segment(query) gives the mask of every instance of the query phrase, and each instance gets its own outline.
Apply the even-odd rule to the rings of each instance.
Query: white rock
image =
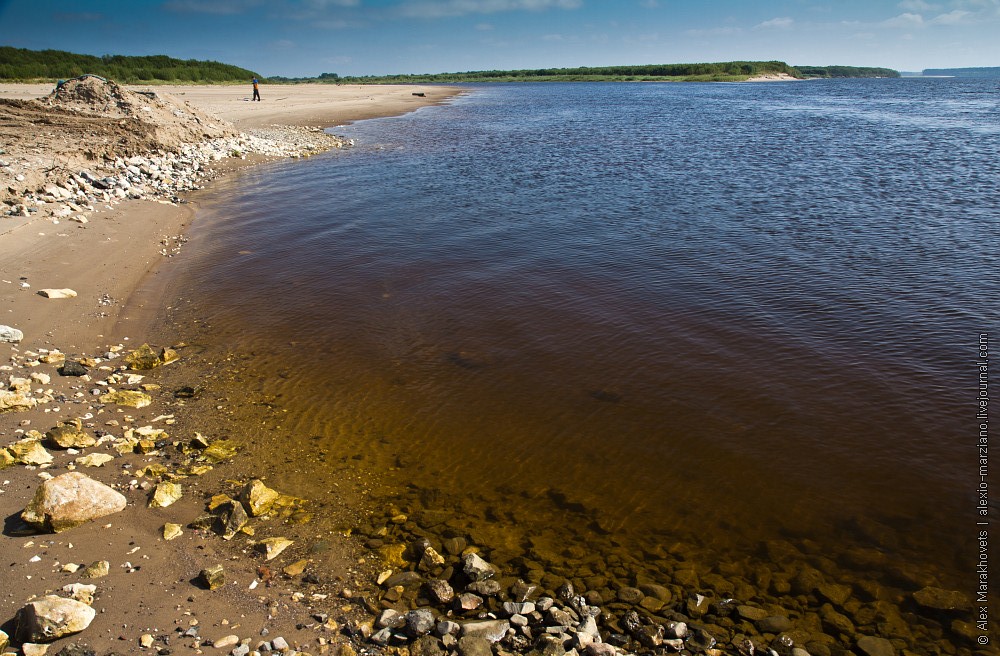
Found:
[[[121,511],[127,506],[125,497],[109,487],[78,472],[69,472],[42,483],[28,507],[21,513],[21,517],[25,522],[42,529],[57,532],[65,531],[91,520]]]
[[[75,600],[49,595],[29,603],[18,612],[18,622],[17,639],[23,642],[40,643],[51,642],[65,636],[81,632],[88,627],[96,615],[94,609],[84,603]]]
[[[54,299],[74,298],[78,295],[76,291],[68,288],[61,289],[43,289],[38,291],[38,294],[47,298]]]

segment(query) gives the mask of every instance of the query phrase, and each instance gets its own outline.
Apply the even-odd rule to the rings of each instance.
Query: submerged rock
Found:
[[[124,510],[126,503],[125,497],[109,487],[78,472],[69,472],[43,482],[36,491],[33,499],[21,514],[21,518],[27,523],[41,530],[50,530],[57,533],[68,530],[89,521]]]
[[[917,604],[926,609],[945,611],[969,611],[972,606],[970,599],[962,592],[945,590],[940,588],[929,586],[913,593],[913,598]]]

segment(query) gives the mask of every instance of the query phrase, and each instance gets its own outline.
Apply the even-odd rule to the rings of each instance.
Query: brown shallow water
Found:
[[[991,313],[969,287],[989,256],[952,234],[997,229],[974,220],[995,197],[941,197],[927,161],[911,170],[894,156],[872,157],[865,138],[886,139],[885,149],[925,146],[910,130],[822,134],[813,122],[785,146],[812,158],[820,177],[838,174],[852,193],[790,194],[812,182],[778,150],[757,145],[788,189],[758,196],[760,163],[725,159],[725,140],[702,152],[662,152],[664,140],[635,143],[644,157],[616,161],[630,183],[616,192],[602,157],[619,157],[611,148],[579,157],[558,130],[584,130],[562,98],[511,99],[492,89],[430,114],[356,126],[356,152],[263,168],[223,182],[199,198],[199,216],[172,278],[160,281],[173,301],[159,338],[190,343],[185,357],[208,373],[206,392],[219,406],[212,430],[244,436],[253,464],[289,493],[338,504],[340,483],[354,482],[371,514],[371,526],[351,527],[379,547],[378,525],[403,512],[412,520],[405,536],[461,534],[517,575],[551,584],[563,577],[606,599],[620,586],[650,580],[670,587],[678,604],[693,592],[763,604],[791,617],[815,653],[853,647],[857,635],[880,635],[915,653],[966,652],[973,648],[970,610],[939,613],[916,605],[913,593],[929,586],[973,594],[976,528],[971,424],[964,405],[975,393],[978,338]],[[678,100],[637,92],[637,111],[700,102],[708,123],[727,120],[741,92],[712,88]],[[840,89],[788,99],[778,90],[756,90],[752,111],[788,111],[799,120],[840,101]],[[546,128],[558,138],[538,150],[503,125],[524,123],[517,101],[532,107],[532,139]],[[699,187],[708,173],[735,181],[732,195]],[[843,633],[822,616],[827,605],[852,619],[853,633]],[[263,403],[274,411],[248,427],[240,408]],[[960,201],[969,226],[949,222],[941,208]],[[515,145],[482,168],[476,164],[498,141]],[[506,112],[488,129],[475,122],[496,103]],[[696,162],[703,173],[681,182],[672,179]],[[747,627],[720,626],[734,638]]]

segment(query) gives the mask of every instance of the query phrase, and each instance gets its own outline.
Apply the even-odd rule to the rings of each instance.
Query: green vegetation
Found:
[[[893,69],[874,67],[830,66],[796,66],[803,76],[809,78],[897,78],[901,76],[899,72]]]
[[[967,77],[989,77],[991,78],[1000,77],[1000,67],[977,67],[975,68],[934,69],[924,69],[922,74],[928,76],[944,76]]]
[[[0,80],[19,81],[70,79],[88,73],[112,79],[121,83],[145,83],[168,82],[183,83],[214,82],[245,82],[258,74],[242,68],[213,61],[180,60],[161,55],[136,57],[115,55],[96,56],[76,54],[57,50],[36,51],[0,46]]]
[[[559,81],[740,81],[756,75],[784,73],[800,78],[798,71],[783,62],[737,62],[678,64],[663,64],[624,66],[501,70],[429,74],[406,74],[379,76],[344,77],[332,73],[325,73],[317,78],[296,78],[274,77],[267,79],[271,83],[287,83],[320,82],[362,84],[369,83],[389,84],[394,83],[469,83],[492,82]]]

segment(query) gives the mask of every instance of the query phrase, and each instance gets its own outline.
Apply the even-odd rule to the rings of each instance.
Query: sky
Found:
[[[55,49],[87,54],[166,55],[182,59],[208,59],[245,67],[265,76],[310,77],[325,73],[364,75],[744,60],[781,60],[793,65],[833,65],[881,66],[909,72],[930,68],[1000,66],[1000,0],[154,0],[0,0],[0,45],[32,49]]]

